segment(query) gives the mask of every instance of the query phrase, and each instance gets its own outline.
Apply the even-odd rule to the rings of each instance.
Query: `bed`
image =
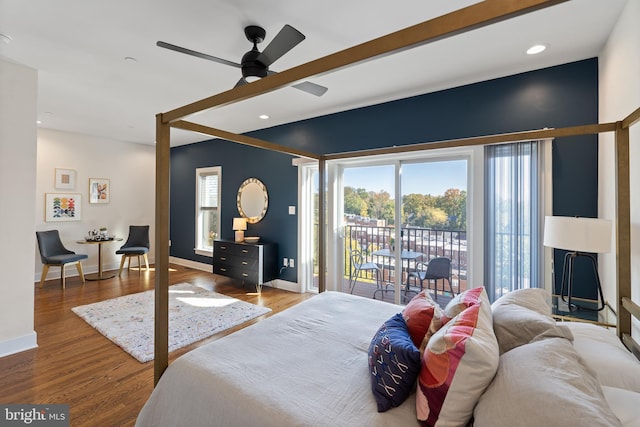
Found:
[[[336,292],[324,292],[254,325],[194,350],[176,360],[165,373],[140,413],[136,426],[186,426],[419,426],[415,387],[396,407],[379,412],[379,400],[374,392],[369,352],[381,325],[398,314],[417,307],[410,302],[406,307]],[[569,426],[637,426],[637,408],[640,403],[640,364],[622,345],[613,332],[592,324],[574,323],[558,324],[551,318],[549,300],[541,289],[526,289],[490,305],[485,296],[476,298],[484,304],[484,320],[480,316],[477,323],[490,324],[483,333],[495,327],[495,349],[486,352],[487,337],[476,335],[466,342],[466,354],[471,354],[470,347],[479,348],[483,356],[460,361],[440,414],[440,425],[467,425],[469,417],[475,416],[474,427],[558,425]],[[471,308],[469,293],[483,289],[476,288],[456,298],[443,309],[441,316],[454,316],[449,323]],[[425,297],[426,304],[416,305],[422,314],[433,301]],[[424,322],[426,317],[419,318],[413,310],[414,320]],[[461,393],[451,398],[455,389]]]
[[[414,46],[427,43],[558,3],[552,0],[490,0],[420,24],[236,88],[157,115],[156,162],[156,319],[154,377],[157,385],[138,417],[138,426],[186,425],[263,426],[417,425],[419,418],[426,425],[514,426],[534,425],[597,426],[637,425],[640,389],[628,381],[640,378],[638,363],[621,342],[638,354],[640,347],[631,339],[632,317],[640,318],[640,307],[631,301],[631,245],[629,159],[629,128],[640,119],[640,108],[619,121],[559,129],[545,129],[368,150],[356,153],[316,154],[187,121],[186,117],[273,91],[309,77]],[[595,325],[559,325],[549,317],[540,297],[491,305],[479,294],[465,295],[466,308],[455,314],[446,306],[442,318],[434,307],[424,337],[430,336],[425,344],[411,341],[418,350],[419,364],[425,360],[424,353],[473,354],[474,358],[456,360],[454,373],[438,364],[440,373],[420,365],[415,388],[381,413],[380,395],[373,393],[379,383],[371,361],[378,360],[376,341],[399,332],[397,316],[405,307],[325,291],[326,235],[319,233],[318,262],[320,294],[286,311],[184,355],[168,367],[169,199],[170,130],[175,128],[319,161],[319,207],[324,207],[325,161],[341,158],[536,139],[615,132],[616,219],[617,334]],[[466,328],[479,334],[464,341],[442,341],[442,336],[452,336]],[[402,348],[415,363],[415,352],[407,342]],[[543,331],[530,328],[527,315],[534,318]],[[437,400],[443,389],[456,398]],[[325,223],[325,208],[318,209],[318,222]],[[470,315],[484,326],[480,328],[471,327]],[[444,325],[433,323],[433,319],[449,319]],[[517,338],[522,331],[538,334]]]

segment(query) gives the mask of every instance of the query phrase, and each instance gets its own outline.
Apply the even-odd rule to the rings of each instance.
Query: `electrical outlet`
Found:
[[[295,268],[295,265],[294,260],[295,259],[291,258],[289,260],[289,267],[291,268]]]
[[[283,266],[287,267],[288,265],[288,260],[289,259],[285,258],[283,260]]]

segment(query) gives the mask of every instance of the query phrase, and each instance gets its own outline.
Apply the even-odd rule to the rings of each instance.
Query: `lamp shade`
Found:
[[[611,251],[612,221],[603,219],[578,217],[550,216],[546,216],[545,219],[543,246],[578,252],[599,253],[606,253]]]
[[[247,219],[245,218],[234,218],[233,220],[233,224],[232,229],[235,230],[240,230],[242,231],[247,230]]]

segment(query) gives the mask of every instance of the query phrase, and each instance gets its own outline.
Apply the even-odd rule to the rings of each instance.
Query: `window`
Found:
[[[492,301],[513,290],[534,287],[544,287],[543,272],[543,249],[540,238],[545,209],[543,176],[544,172],[544,141],[529,141],[485,147],[486,162],[485,169],[486,200],[485,255],[485,281],[489,295]]]
[[[196,169],[196,242],[195,252],[200,255],[212,256],[213,250],[213,241],[219,236],[220,230],[220,209],[221,187],[221,176],[222,168],[218,165],[217,167],[199,168]]]

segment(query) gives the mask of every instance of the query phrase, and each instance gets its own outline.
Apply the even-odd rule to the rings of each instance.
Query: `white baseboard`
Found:
[[[202,271],[213,273],[212,269],[213,269],[212,265],[208,264],[180,258],[174,257],[169,257],[169,262],[175,264],[185,267],[196,269]]]
[[[24,351],[38,347],[37,346],[37,335],[35,331],[34,331],[29,334],[14,338],[4,341],[0,342],[0,357],[6,356]]]
[[[170,257],[169,261],[172,263],[183,266],[207,272],[212,272],[212,265],[184,259],[174,257]],[[269,282],[265,283],[264,282],[264,286],[268,286],[273,288],[285,290],[298,293],[301,293],[301,287],[298,283],[292,282],[287,281],[279,279],[275,279]]]
[[[285,290],[298,293],[302,293],[300,284],[293,282],[287,281],[280,279],[275,279],[271,281],[264,284],[264,286],[269,286],[273,288]]]

